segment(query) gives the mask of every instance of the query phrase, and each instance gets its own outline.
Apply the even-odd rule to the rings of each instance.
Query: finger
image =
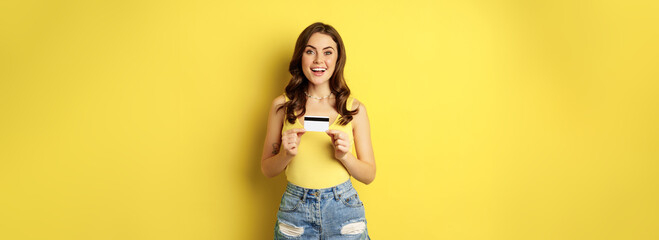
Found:
[[[306,130],[302,128],[297,128],[295,129],[291,129],[292,131],[291,130],[291,135],[292,135],[299,138],[300,137],[306,132]]]
[[[303,133],[307,131],[303,128],[292,128],[294,129],[290,129],[284,132],[284,134],[288,135],[292,134],[296,134],[301,132]]]
[[[340,131],[335,129],[330,129],[326,131],[327,134],[331,136],[335,136],[336,134],[340,133]]]
[[[351,147],[350,145],[338,145],[338,147],[337,148],[342,150],[342,151],[346,152],[350,151]]]
[[[333,138],[346,139],[348,135],[344,132],[340,130],[331,129],[333,130],[327,130],[328,135],[334,136],[333,137]]]
[[[333,134],[329,133],[328,134],[328,135],[331,139],[332,142],[335,142],[336,140],[335,136]]]
[[[285,148],[290,149],[291,146],[294,146],[290,143],[292,142],[288,142],[284,143]]]
[[[290,133],[303,133],[307,131],[303,128],[295,128],[293,129],[288,130],[292,132]]]
[[[337,139],[339,140],[336,140],[335,145],[338,146],[347,146],[347,141],[341,139]]]
[[[348,152],[348,148],[346,146],[340,145],[336,148],[340,151],[343,152]]]
[[[335,141],[340,138],[339,137],[339,136],[341,132],[337,130],[328,130],[327,133],[331,138],[333,143]]]

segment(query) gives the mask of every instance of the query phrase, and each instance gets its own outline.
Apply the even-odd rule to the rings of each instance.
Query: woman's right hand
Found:
[[[282,134],[282,137],[281,152],[285,154],[285,156],[289,156],[292,157],[297,155],[297,153],[298,147],[300,143],[301,137],[306,131],[305,129],[301,128],[297,128],[293,129],[290,129],[286,131]]]

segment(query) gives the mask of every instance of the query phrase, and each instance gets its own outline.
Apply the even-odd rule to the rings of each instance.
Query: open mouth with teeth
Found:
[[[314,72],[325,72],[326,70],[326,68],[318,67],[316,68],[315,68],[310,69]]]
[[[328,69],[324,67],[313,67],[311,68],[312,72],[313,75],[318,77],[323,76],[325,72]]]

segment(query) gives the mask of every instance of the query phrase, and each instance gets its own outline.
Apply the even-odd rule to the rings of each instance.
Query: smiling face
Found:
[[[338,56],[337,43],[328,35],[320,33],[313,33],[311,36],[302,55],[302,69],[305,76],[312,84],[317,85],[323,84],[329,80],[334,72]]]

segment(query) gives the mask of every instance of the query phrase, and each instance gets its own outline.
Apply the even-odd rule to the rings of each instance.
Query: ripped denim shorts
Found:
[[[277,215],[277,221],[275,225],[274,239],[318,239],[337,240],[370,239],[367,232],[364,206],[359,197],[350,180],[345,182],[334,187],[322,189],[308,189],[288,183],[286,190],[282,198]]]

